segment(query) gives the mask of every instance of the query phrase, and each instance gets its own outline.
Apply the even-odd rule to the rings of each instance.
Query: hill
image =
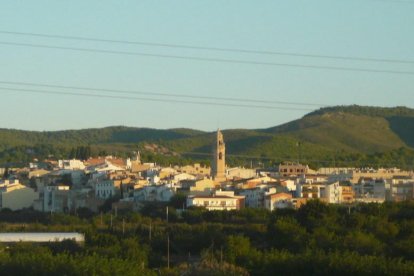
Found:
[[[295,160],[300,159],[310,163],[318,163],[322,161],[361,159],[365,156],[383,153],[395,152],[402,148],[406,148],[410,151],[414,145],[414,109],[403,107],[388,108],[378,107],[350,106],[325,107],[312,112],[299,119],[282,125],[264,129],[247,130],[243,129],[223,130],[230,160],[247,160],[256,157],[277,162],[284,160]],[[188,129],[170,129],[164,130],[118,126],[98,129],[71,130],[63,131],[39,132],[4,129],[0,129],[0,161],[16,161],[15,155],[22,159],[26,151],[31,153],[30,159],[38,156],[51,155],[65,157],[72,148],[78,146],[91,146],[95,154],[102,152],[120,154],[127,154],[137,149],[154,148],[161,147],[163,151],[152,153],[176,156],[180,155],[193,158],[209,159],[214,133]],[[144,147],[149,144],[153,146]]]

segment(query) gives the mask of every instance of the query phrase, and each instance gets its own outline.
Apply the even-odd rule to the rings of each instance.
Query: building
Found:
[[[244,189],[239,192],[239,195],[241,195],[245,197],[245,206],[251,208],[264,208],[265,206],[265,194],[272,194],[276,193],[276,188],[274,187],[270,187],[267,185],[258,185],[254,188]]]
[[[329,183],[331,184],[323,183],[301,184],[297,185],[296,193],[297,197],[311,199],[320,199],[328,203],[341,203],[342,197],[342,189],[339,184],[339,182]]]
[[[35,200],[34,209],[38,211],[49,212],[64,212],[68,210],[68,206],[69,198],[70,187],[65,185],[57,185],[53,186],[45,186],[39,194],[39,200]]]
[[[317,199],[321,197],[321,191],[324,187],[324,183],[307,183],[297,182],[296,189],[296,197],[299,198]]]
[[[244,196],[235,196],[233,191],[217,191],[212,195],[208,195],[204,196],[200,195],[196,196],[187,196],[187,207],[195,206],[199,207],[203,207],[210,211],[215,210],[221,210],[219,211],[228,210],[238,210],[244,207]]]
[[[382,179],[389,180],[400,177],[401,178],[408,177],[412,177],[412,172],[404,171],[401,170],[396,168],[389,169],[385,169],[381,168],[383,169],[359,169],[349,172],[347,172],[347,174],[351,173],[351,176],[350,181],[354,184],[358,183],[359,182],[361,178]]]
[[[0,184],[0,208],[7,208],[13,210],[20,210],[20,209],[32,207],[35,200],[38,199],[38,194],[33,189],[21,184],[16,180],[12,183],[5,179],[4,183]]]
[[[115,190],[114,181],[109,179],[104,179],[106,180],[99,180],[95,185],[95,197],[98,198],[103,199],[107,199],[113,197],[115,194]]]
[[[341,183],[340,186],[341,191],[341,195],[340,202],[349,204],[354,202],[355,200],[355,192],[353,188],[352,184],[348,183]]]
[[[254,178],[257,174],[256,170],[254,169],[249,169],[237,167],[233,168],[227,169],[226,174],[227,179],[245,179]]]
[[[21,242],[40,243],[61,242],[65,240],[70,240],[74,241],[78,243],[82,243],[86,240],[84,234],[78,233],[70,233],[56,232],[42,233],[38,232],[34,233],[26,232],[20,232],[16,233],[11,232],[7,233],[0,233],[0,243],[19,243]]]
[[[192,194],[210,194],[216,187],[216,183],[212,180],[208,178],[203,178],[205,179],[191,180],[185,180],[181,181],[181,184],[182,190],[187,191]]]
[[[211,175],[213,179],[217,182],[222,182],[226,181],[226,173],[225,152],[225,145],[223,135],[220,130],[218,130],[216,136],[215,142],[213,146],[213,155],[212,166]]]
[[[390,191],[390,196],[388,196],[387,200],[399,202],[400,201],[410,200],[414,199],[414,182],[404,182],[396,184],[391,184]]]
[[[277,193],[273,194],[270,194],[265,196],[265,205],[264,207],[269,210],[272,211],[276,209],[293,208],[292,198],[292,194],[288,193]]]
[[[71,160],[60,160],[58,161],[58,165],[60,169],[69,170],[81,170],[85,169],[85,166],[83,162],[79,160],[73,159]]]
[[[340,186],[339,182],[333,182],[335,183],[326,184],[325,186],[324,193],[320,196],[325,198],[327,203],[332,203],[336,204],[341,203],[342,193],[342,189]]]
[[[304,174],[307,174],[309,170],[309,168],[307,165],[303,165],[299,163],[291,162],[284,162],[280,164],[279,167],[278,172],[279,170],[279,175],[284,177],[291,176],[295,175],[296,176]]]
[[[279,185],[271,186],[263,184],[255,187],[256,188],[244,189],[239,191],[239,195],[241,195],[245,197],[245,205],[246,207],[255,208],[267,208],[266,205],[266,198],[270,195],[272,195],[278,193],[284,193],[288,192],[286,187]]]
[[[178,174],[173,176],[174,183],[175,182],[177,183],[185,180],[194,180],[197,178],[194,175],[186,173],[180,173]]]
[[[211,174],[211,168],[207,166],[203,166],[198,163],[193,164],[195,165],[188,165],[180,167],[177,168],[178,171],[182,173],[192,174],[193,175],[197,175],[210,176]]]
[[[151,186],[145,186],[134,190],[133,194],[134,200],[135,202],[148,201],[166,202],[170,201],[170,200],[175,193],[175,188],[170,185],[159,185],[157,186],[153,185]]]

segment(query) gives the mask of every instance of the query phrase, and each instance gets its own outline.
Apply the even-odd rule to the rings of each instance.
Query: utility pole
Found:
[[[169,233],[167,236],[167,267],[169,270],[170,266],[170,242]]]
[[[123,235],[125,235],[125,219],[123,219],[123,223],[122,227]]]
[[[149,239],[151,242],[152,238],[152,221],[150,221],[149,230]]]
[[[169,210],[167,205],[166,210],[166,221],[168,224],[169,220]]]

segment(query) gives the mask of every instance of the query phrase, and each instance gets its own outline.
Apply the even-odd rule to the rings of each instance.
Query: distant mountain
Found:
[[[26,131],[10,129],[0,129],[0,144],[5,145],[23,145],[46,144],[67,144],[71,145],[84,144],[100,144],[123,143],[137,143],[145,141],[149,142],[162,140],[165,141],[188,137],[200,134],[204,132],[190,129],[178,129],[162,130],[147,128],[138,128],[119,126],[113,126],[115,127],[110,127],[91,129],[56,131],[35,132],[37,131]]]
[[[282,125],[265,129],[247,130],[228,130],[223,132],[230,152],[241,154],[252,154],[270,156],[286,155],[290,156],[300,154],[297,145],[301,145],[301,154],[314,155],[315,151],[327,154],[339,151],[366,153],[383,152],[404,147],[414,147],[414,109],[403,107],[388,108],[355,106],[340,106],[334,107],[322,108],[306,115],[302,118]],[[193,136],[170,141],[173,147],[181,151],[200,151],[204,152],[211,148],[210,144],[213,138],[212,134],[204,134],[200,136]],[[206,135],[212,137],[206,140]]]
[[[386,108],[380,107],[354,106],[338,106],[323,108],[310,113],[301,118],[282,125],[264,129],[247,130],[243,129],[223,130],[228,153],[243,158],[243,156],[258,156],[272,158],[276,160],[295,159],[326,159],[338,154],[372,154],[378,152],[386,152],[403,148],[411,150],[414,146],[414,109],[403,107]],[[175,153],[193,156],[211,153],[211,149],[214,136],[214,132],[206,132],[190,129],[172,129],[164,130],[116,126],[96,129],[39,132],[5,129],[0,129],[0,155],[7,150],[9,158],[14,147],[45,145],[68,148],[79,145],[89,145],[93,147],[116,147],[117,151],[131,151],[133,147],[147,143],[159,145]]]

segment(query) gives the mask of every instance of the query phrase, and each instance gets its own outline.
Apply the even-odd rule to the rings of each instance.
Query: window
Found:
[[[220,152],[219,155],[219,160],[222,160],[223,156],[222,157],[222,152]]]

